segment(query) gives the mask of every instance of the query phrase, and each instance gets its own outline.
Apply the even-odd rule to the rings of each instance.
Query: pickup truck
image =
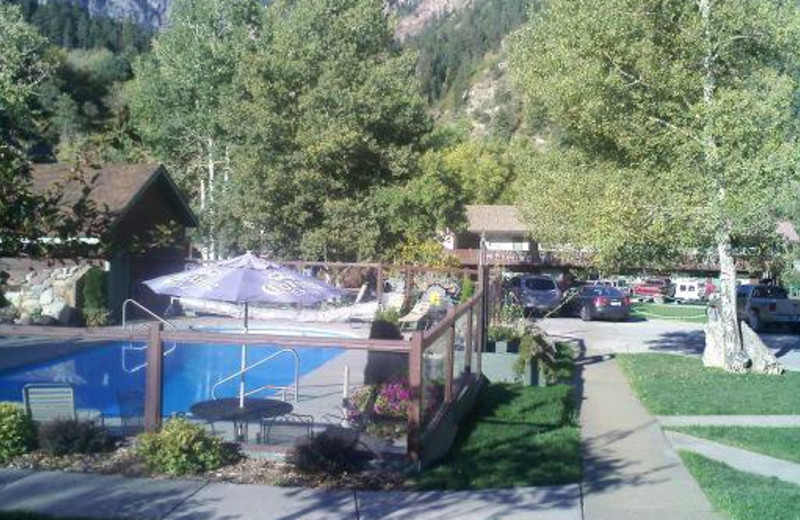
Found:
[[[631,292],[632,297],[639,300],[655,300],[659,301],[672,296],[673,287],[668,278],[649,278],[639,283],[633,285]]]
[[[746,322],[756,332],[760,331],[770,324],[781,324],[800,325],[800,300],[789,299],[788,294],[784,288],[774,285],[759,285],[742,285],[737,288],[737,314],[739,319]]]

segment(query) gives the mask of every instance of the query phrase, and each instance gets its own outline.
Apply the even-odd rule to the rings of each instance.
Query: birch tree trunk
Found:
[[[209,203],[208,214],[209,229],[207,238],[210,260],[217,260],[218,256],[216,236],[214,236],[215,220],[215,173],[214,146],[214,142],[213,138],[208,138],[207,162],[208,178],[208,199]]]
[[[703,139],[705,166],[708,173],[715,181],[717,191],[716,210],[714,217],[718,219],[718,229],[716,237],[717,252],[720,270],[719,307],[710,317],[710,322],[706,329],[706,342],[703,359],[705,365],[733,370],[736,366],[736,355],[742,351],[741,335],[738,327],[736,289],[736,269],[731,240],[731,225],[726,212],[727,187],[715,136],[712,129],[711,113],[713,106],[717,80],[714,67],[716,53],[711,35],[713,0],[700,0],[698,5],[704,30],[705,55],[703,61],[703,67],[705,71],[703,89],[704,102],[709,111]]]

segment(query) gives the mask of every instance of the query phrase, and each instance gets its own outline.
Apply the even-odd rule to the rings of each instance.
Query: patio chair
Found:
[[[144,430],[144,421],[145,395],[143,391],[135,390],[133,391],[117,392],[117,403],[119,408],[120,420],[120,426],[123,431],[134,433]]]
[[[292,445],[301,439],[307,439],[311,437],[314,424],[315,424],[314,417],[310,415],[294,414],[288,414],[262,420],[261,427],[261,439],[264,444],[275,445]]]
[[[411,310],[405,315],[399,318],[398,323],[403,331],[411,330],[424,330],[428,324],[428,315],[431,309],[430,301],[422,300],[417,302]]]
[[[23,387],[23,401],[27,412],[33,421],[41,423],[50,422],[56,420],[87,420],[103,424],[103,414],[97,410],[77,410],[75,406],[74,391],[72,385],[59,383],[41,383],[39,384],[28,384]]]

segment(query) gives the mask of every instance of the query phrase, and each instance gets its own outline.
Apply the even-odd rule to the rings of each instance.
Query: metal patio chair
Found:
[[[315,422],[313,416],[309,415],[295,414],[291,413],[262,420],[261,426],[261,435],[262,443],[272,445],[292,445],[301,439],[307,439],[312,436],[313,428]]]

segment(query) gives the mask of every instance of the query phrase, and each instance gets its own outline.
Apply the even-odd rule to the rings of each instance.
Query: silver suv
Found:
[[[525,309],[526,313],[531,313],[544,314],[553,310],[560,304],[562,297],[562,292],[551,277],[544,275],[526,275],[521,278],[520,289],[520,298],[522,305]]]

